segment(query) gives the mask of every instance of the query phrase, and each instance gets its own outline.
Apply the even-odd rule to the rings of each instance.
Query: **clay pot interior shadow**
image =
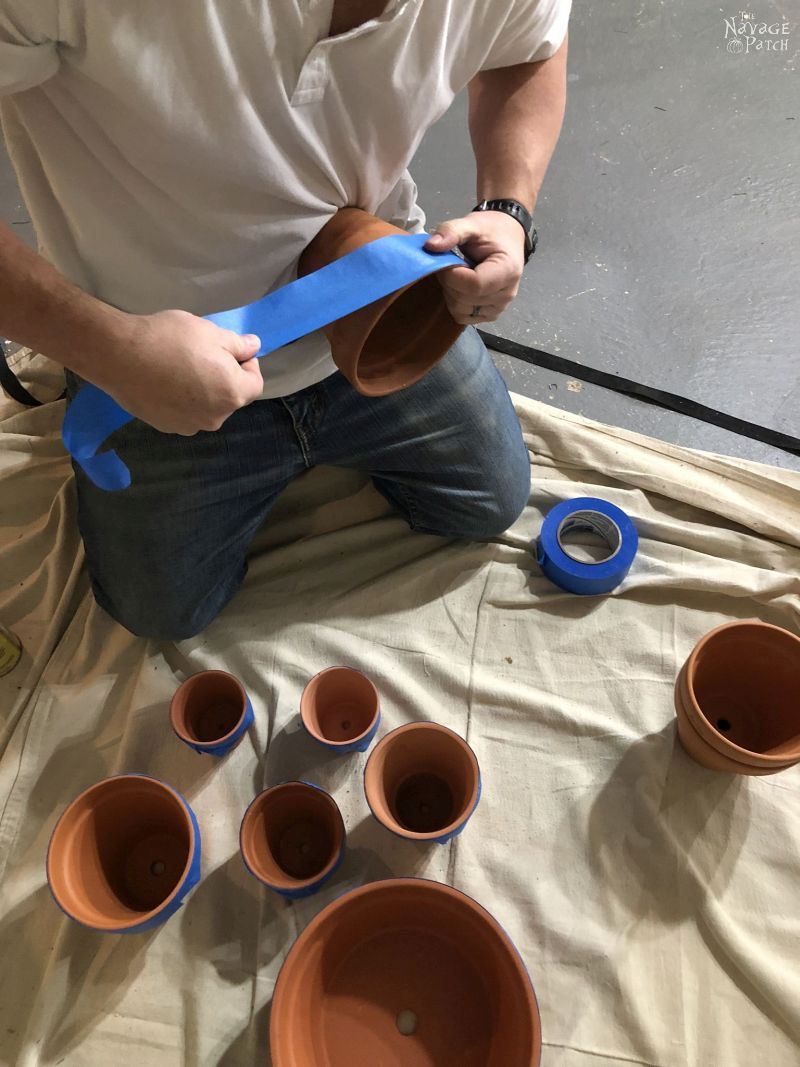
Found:
[[[379,699],[375,687],[369,679],[359,671],[344,667],[332,667],[317,674],[306,686],[301,699],[301,717],[306,728],[313,737],[326,744],[348,744],[367,734],[375,724],[379,711]]]
[[[160,783],[144,777],[123,776],[102,781],[77,798],[60,819],[51,841],[48,857],[48,875],[52,890],[60,906],[77,921],[96,928],[110,929],[136,924],[167,901],[185,875],[193,845],[193,833],[189,816],[177,796]]]
[[[246,864],[252,873],[265,884],[279,891],[295,891],[314,884],[331,872],[341,854],[345,840],[344,824],[337,805],[330,795],[306,783],[290,782],[269,789],[259,795],[248,808],[242,823],[240,835],[241,850]]]

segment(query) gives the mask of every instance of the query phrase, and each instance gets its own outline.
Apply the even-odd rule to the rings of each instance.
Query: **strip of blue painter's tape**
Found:
[[[262,343],[257,356],[261,357],[439,270],[464,265],[464,260],[453,252],[436,253],[424,250],[429,233],[391,235],[372,242],[246,306],[205,316],[209,321],[240,334],[258,334]],[[114,451],[99,451],[112,433],[133,419],[117,402],[94,385],[88,384],[81,388],[67,410],[62,429],[64,446],[97,487],[106,490],[126,489],[132,480],[128,468]]]
[[[632,520],[622,509],[602,499],[587,497],[563,501],[550,510],[544,520],[537,546],[537,560],[545,576],[562,589],[578,595],[597,595],[609,592],[621,584],[629,572],[638,548],[638,535]],[[584,531],[597,534],[609,544],[610,556],[599,562],[578,561],[565,551],[562,542],[564,535],[573,531]]]

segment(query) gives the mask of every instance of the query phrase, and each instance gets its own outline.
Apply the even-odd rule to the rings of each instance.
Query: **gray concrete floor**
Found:
[[[800,23],[793,23],[786,52],[730,52],[724,21],[738,14],[704,0],[608,0],[603,4],[575,6],[571,29],[568,109],[564,131],[535,213],[541,243],[528,268],[518,300],[489,331],[679,394],[791,435],[800,436],[800,185],[798,181],[800,118],[797,75]],[[580,414],[682,444],[799,469],[799,458],[724,430],[495,353],[496,361],[512,390]],[[475,202],[475,179],[463,95],[425,139],[411,167],[431,224],[466,212]],[[34,236],[6,155],[0,149],[0,216],[32,245]],[[779,11],[763,9],[758,17],[779,20]]]
[[[793,436],[800,436],[800,164],[799,23],[794,19],[785,52],[728,52],[724,21],[738,13],[703,0],[607,0],[602,4],[575,4],[570,34],[569,99],[564,129],[535,214],[541,245],[527,268],[519,298],[488,331],[678,394]],[[563,408],[680,443],[797,468],[799,458],[697,421],[587,385],[571,393],[564,378],[505,357],[497,359],[512,388]],[[462,96],[425,139],[411,168],[431,224],[466,212],[475,202],[474,164],[467,134],[466,101]],[[778,7],[761,5],[757,16],[780,22]]]

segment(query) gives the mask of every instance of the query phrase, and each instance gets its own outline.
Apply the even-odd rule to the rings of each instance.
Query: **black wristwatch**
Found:
[[[482,200],[472,211],[501,211],[516,219],[522,225],[525,235],[525,263],[536,250],[538,235],[533,223],[532,216],[520,202],[512,199],[498,199],[494,200]]]

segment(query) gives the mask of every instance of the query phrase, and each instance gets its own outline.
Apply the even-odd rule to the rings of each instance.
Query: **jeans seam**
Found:
[[[312,467],[310,442],[296,417],[294,412],[287,402],[287,398],[281,396],[280,401],[290,416],[295,434],[299,444],[305,465],[309,469]]]

